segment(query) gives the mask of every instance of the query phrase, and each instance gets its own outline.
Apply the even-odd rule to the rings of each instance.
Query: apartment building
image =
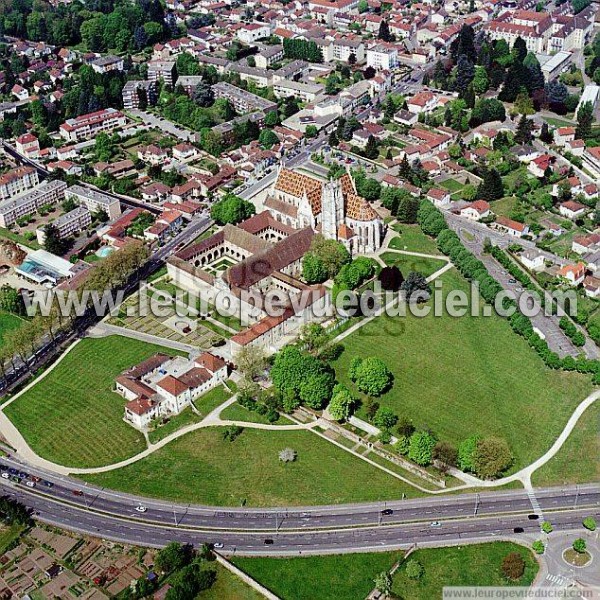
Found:
[[[121,213],[120,203],[118,199],[90,188],[79,185],[73,185],[65,190],[65,198],[71,198],[86,207],[92,214],[101,210],[107,213],[110,219],[116,219]]]
[[[30,158],[38,158],[40,151],[40,145],[37,137],[29,132],[17,137],[15,145],[17,152],[23,156]]]
[[[56,219],[52,224],[57,230],[60,238],[66,238],[78,233],[89,226],[92,220],[90,211],[84,206],[79,206]],[[46,238],[45,226],[36,229],[36,237],[39,244],[44,245]]]
[[[124,67],[124,61],[122,57],[111,55],[100,57],[90,62],[90,64],[93,70],[97,72],[102,74],[107,73],[111,71],[123,71]]]
[[[260,110],[266,112],[277,109],[277,103],[271,101],[237,87],[225,82],[220,82],[212,86],[213,91],[216,99],[225,98],[229,100],[238,113],[245,113]]]
[[[292,96],[299,98],[305,102],[313,102],[319,94],[323,92],[323,86],[319,84],[308,84],[300,82],[284,80],[281,80],[273,83],[273,92],[276,97],[281,98]]]
[[[59,127],[59,134],[67,141],[76,142],[97,136],[100,132],[110,132],[119,127],[125,126],[127,119],[123,113],[113,108],[109,108],[69,119]]]
[[[22,166],[11,170],[0,177],[0,200],[4,200],[28,190],[34,187],[39,183],[39,179],[37,171],[33,168],[28,166]]]
[[[126,82],[122,91],[123,105],[126,110],[139,109],[142,102],[141,100],[145,95],[146,103],[147,105],[151,106],[156,105],[158,88],[156,81],[136,80]]]
[[[250,45],[259,39],[269,37],[270,33],[270,26],[263,23],[250,23],[242,26],[237,32],[237,38],[244,43]]]
[[[37,187],[0,203],[0,226],[6,228],[11,226],[22,216],[36,212],[42,206],[46,204],[56,204],[63,200],[65,191],[67,186],[65,182],[58,180],[53,181],[46,181],[42,183]]]
[[[366,55],[367,65],[377,70],[390,70],[398,66],[398,51],[396,47],[379,44],[371,48],[367,49]]]
[[[156,60],[148,62],[148,72],[147,77],[149,81],[158,82],[161,78],[165,84],[173,88],[177,79],[176,63],[173,61],[168,61]]]

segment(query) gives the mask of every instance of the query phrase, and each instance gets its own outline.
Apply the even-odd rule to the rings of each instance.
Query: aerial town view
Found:
[[[261,600],[415,600],[495,598],[600,598],[600,77],[600,0],[0,0],[0,600]]]

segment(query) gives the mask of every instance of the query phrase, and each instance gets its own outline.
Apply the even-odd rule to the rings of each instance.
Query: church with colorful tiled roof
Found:
[[[263,205],[276,220],[297,229],[309,227],[322,233],[326,238],[339,240],[354,254],[373,253],[381,246],[384,235],[384,223],[382,218],[365,199],[358,195],[354,182],[350,174],[346,173],[340,179],[327,181],[285,168],[280,168],[277,178]]]

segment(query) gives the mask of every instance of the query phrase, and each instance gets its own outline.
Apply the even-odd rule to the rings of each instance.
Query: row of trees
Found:
[[[488,304],[494,305],[496,296],[504,289],[488,272],[484,264],[465,248],[457,234],[449,229],[441,212],[428,201],[423,200],[419,212],[419,223],[424,232],[437,238],[438,248],[445,254],[449,256],[456,267],[467,279],[477,281],[479,285],[479,293]],[[561,359],[557,353],[550,350],[548,343],[539,336],[534,330],[530,319],[521,312],[513,300],[504,299],[503,303],[505,308],[514,307],[514,312],[507,320],[514,332],[525,338],[530,345],[549,368],[591,374],[593,384],[600,384],[600,361],[587,359],[582,355],[576,359],[569,355]]]
[[[54,303],[50,308],[48,316],[39,314],[22,323],[19,327],[6,333],[0,346],[0,371],[4,377],[7,363],[11,363],[15,367],[15,357],[19,358],[26,365],[28,357],[33,354],[47,336],[54,340],[59,332],[72,330],[78,316],[73,312],[64,315],[57,300],[53,297]],[[87,278],[76,291],[79,298],[81,306],[85,306],[83,299],[84,291],[102,293],[119,288],[125,284],[131,275],[145,263],[148,257],[148,248],[140,242],[135,241],[128,244],[120,250],[110,255],[91,269]],[[91,302],[93,298],[89,296],[86,301]]]

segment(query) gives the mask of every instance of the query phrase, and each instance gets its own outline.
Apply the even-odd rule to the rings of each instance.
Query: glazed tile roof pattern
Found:
[[[284,168],[282,168],[275,183],[275,189],[299,198],[306,196],[311,206],[313,214],[316,215],[321,212],[321,203],[323,183],[319,180],[303,174]]]

